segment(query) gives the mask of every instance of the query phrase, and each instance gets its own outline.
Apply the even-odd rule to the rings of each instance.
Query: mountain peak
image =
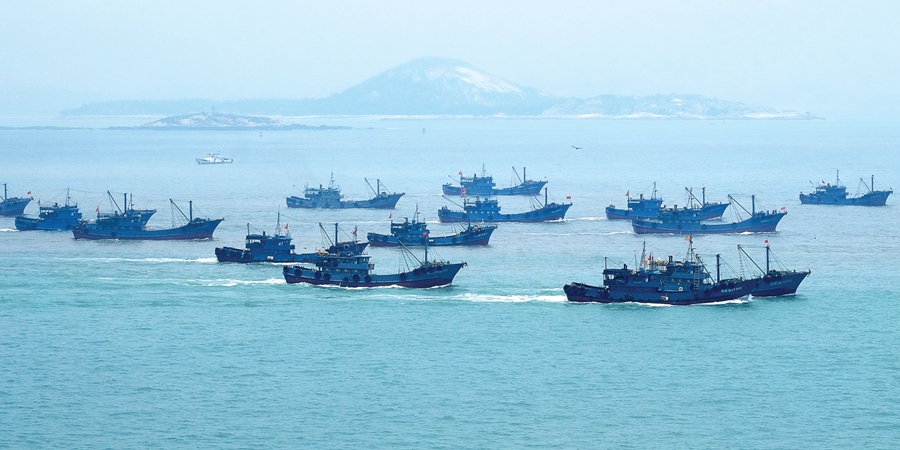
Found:
[[[358,114],[362,105],[362,113],[391,114],[489,115],[501,113],[521,115],[538,114],[552,104],[551,97],[534,89],[520,86],[484,71],[463,61],[434,57],[424,57],[413,60],[377,75],[340,93],[332,95],[328,100],[340,104],[354,103],[354,113]]]
[[[434,57],[425,57],[415,59],[405,64],[401,65],[382,74],[391,77],[412,79],[411,81],[421,82],[427,80],[434,82],[455,82],[469,85],[473,88],[489,92],[497,92],[502,93],[515,92],[522,93],[522,89],[510,82],[481,70],[463,61],[451,59]]]

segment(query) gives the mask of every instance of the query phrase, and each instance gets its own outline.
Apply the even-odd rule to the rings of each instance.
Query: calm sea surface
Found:
[[[389,120],[325,119],[307,124],[352,125],[350,130],[244,132],[68,130],[0,131],[0,182],[8,182],[11,195],[34,195],[26,214],[37,215],[37,203],[64,202],[67,186],[86,217],[112,209],[106,193],[133,193],[136,207],[158,209],[150,226],[172,226],[171,197],[185,210],[192,199],[195,215],[226,218],[210,242],[78,242],[65,232],[16,232],[12,217],[0,220],[0,448],[85,448],[897,448],[900,444],[900,267],[897,193],[884,208],[801,206],[797,195],[819,180],[833,181],[836,169],[852,194],[874,173],[876,190],[900,186],[900,127],[892,123],[797,121]],[[562,223],[501,224],[487,248],[438,248],[438,257],[469,262],[449,287],[425,290],[394,289],[354,290],[285,284],[278,265],[217,264],[213,251],[216,246],[242,247],[246,230],[273,232],[279,210],[301,252],[324,245],[318,224],[386,234],[390,221],[420,213],[435,235],[451,234],[453,226],[437,223],[437,208],[455,205],[440,195],[440,186],[458,173],[480,173],[483,165],[499,186],[511,185],[513,166],[533,179],[548,179],[550,201],[575,203]],[[612,265],[633,264],[644,243],[656,255],[683,258],[688,246],[681,236],[635,236],[628,222],[605,220],[604,207],[625,204],[625,193],[650,195],[655,181],[667,205],[684,205],[684,187],[706,188],[709,201],[725,201],[730,193],[749,210],[753,193],[759,208],[788,210],[776,234],[696,237],[695,248],[709,262],[722,253],[725,274],[752,276],[756,268],[736,250],[740,243],[762,265],[766,238],[785,267],[813,271],[795,296],[688,307],[567,304],[561,287],[572,280],[599,284],[605,257]],[[310,211],[285,208],[285,197],[329,181],[331,173],[348,200],[371,197],[364,178],[405,194],[395,210]],[[377,273],[397,272],[403,258],[395,249],[370,249]],[[200,166],[193,160],[213,151],[235,159],[232,165]],[[499,198],[504,213],[530,209],[529,198]]]

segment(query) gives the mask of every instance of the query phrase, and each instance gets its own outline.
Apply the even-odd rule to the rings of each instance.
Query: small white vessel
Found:
[[[221,164],[232,163],[234,159],[230,158],[223,157],[219,154],[210,153],[203,158],[197,158],[196,160],[198,164]]]

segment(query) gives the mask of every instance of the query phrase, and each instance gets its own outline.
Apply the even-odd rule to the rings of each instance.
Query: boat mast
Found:
[[[191,222],[193,221],[192,212],[192,201],[189,201],[189,222]]]
[[[4,183],[4,196],[3,200],[6,201],[8,199],[7,192],[7,185],[8,184]]]
[[[544,206],[546,207],[548,204],[548,191],[546,187],[545,190],[545,201]]]
[[[766,273],[768,274],[770,270],[770,247],[768,243],[768,241],[766,241]]]
[[[872,175],[871,178],[871,191],[874,192],[874,175]]]
[[[524,184],[527,179],[526,171],[526,167],[523,166],[523,176],[522,183]]]
[[[337,246],[338,244],[338,223],[335,223],[335,234],[334,245]]]
[[[716,254],[716,282],[718,283],[720,280],[720,254]]]
[[[705,206],[706,205],[705,196],[705,187],[702,187],[702,202],[701,206]]]
[[[755,194],[753,195],[751,195],[751,216],[754,215],[755,215]]]

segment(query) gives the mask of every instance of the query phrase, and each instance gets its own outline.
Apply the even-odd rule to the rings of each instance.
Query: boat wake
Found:
[[[0,228],[0,232],[16,232],[19,230],[7,228]]]
[[[494,295],[486,294],[466,293],[455,297],[455,299],[479,303],[483,302],[498,303],[513,303],[536,302],[547,302],[562,303],[567,302],[566,295]]]
[[[605,221],[610,220],[605,217],[600,216],[602,217],[588,217],[570,218],[564,220],[568,222],[585,221]]]
[[[228,287],[241,286],[264,285],[274,285],[285,284],[284,279],[282,278],[272,278],[264,280],[248,280],[228,279],[206,280],[192,280],[204,286],[211,287]]]
[[[629,234],[635,234],[630,231],[612,231],[610,232],[584,232],[566,233],[544,232],[536,232],[520,233],[520,235],[541,236],[607,236]]]
[[[91,258],[90,260],[94,261],[117,262],[157,263],[216,263],[217,259],[214,257],[205,257],[201,258],[192,258],[188,259],[180,258]]]

